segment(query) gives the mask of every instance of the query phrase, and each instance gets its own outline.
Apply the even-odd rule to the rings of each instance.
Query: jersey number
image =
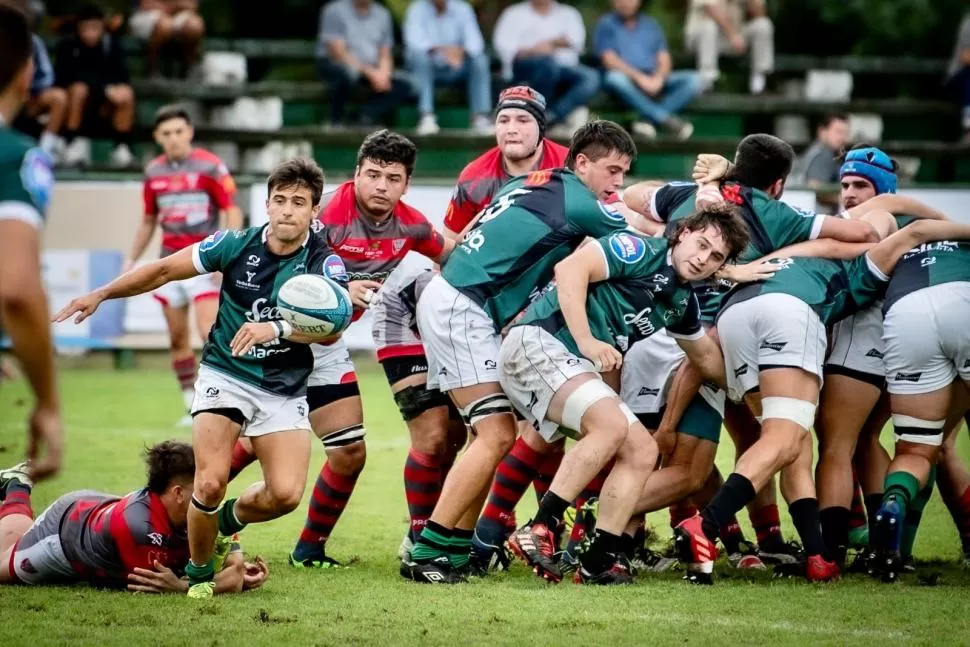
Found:
[[[477,224],[483,224],[493,219],[509,208],[514,205],[516,198],[530,193],[530,190],[517,188],[501,196],[483,210]]]

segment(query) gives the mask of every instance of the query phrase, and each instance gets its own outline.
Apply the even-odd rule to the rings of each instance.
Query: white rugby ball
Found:
[[[348,292],[341,285],[327,277],[317,274],[301,274],[288,279],[280,289],[277,298],[277,307],[283,319],[290,323],[297,332],[312,335],[335,335],[346,329],[350,324],[353,313],[353,306]]]

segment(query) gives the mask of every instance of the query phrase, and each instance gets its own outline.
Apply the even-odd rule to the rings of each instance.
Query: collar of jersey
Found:
[[[264,245],[267,241],[268,233],[268,229],[269,225],[267,223],[263,228],[261,235],[261,239]],[[306,247],[312,233],[308,231],[306,236],[302,242],[301,247]]]

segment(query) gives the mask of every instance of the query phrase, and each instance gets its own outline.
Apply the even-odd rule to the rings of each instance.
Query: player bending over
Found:
[[[717,205],[680,221],[667,239],[648,238],[632,233],[618,233],[591,243],[556,265],[556,287],[535,302],[508,334],[500,353],[501,385],[519,411],[529,419],[548,443],[564,433],[573,434],[580,440],[568,450],[534,519],[511,535],[509,547],[542,577],[556,582],[562,577],[554,557],[554,533],[569,505],[609,461],[615,461],[603,485],[595,533],[580,557],[575,581],[602,584],[630,583],[633,579],[620,557],[622,536],[641,490],[656,462],[658,451],[652,436],[597,373],[617,370],[630,344],[666,328],[709,380],[724,383],[724,364],[716,342],[703,333],[699,305],[689,282],[706,279],[747,246],[748,230],[732,206]]]
[[[280,164],[268,178],[267,225],[234,232],[221,230],[203,241],[122,276],[106,286],[71,302],[56,317],[60,322],[76,314],[76,323],[90,316],[104,300],[132,296],[151,291],[171,281],[222,271],[223,279],[216,322],[203,351],[193,408],[193,444],[197,468],[188,521],[191,558],[186,570],[191,585],[187,595],[197,598],[211,597],[214,589],[213,548],[217,533],[230,536],[242,530],[246,524],[272,520],[297,508],[303,495],[310,455],[308,407],[305,395],[307,380],[313,367],[313,354],[308,344],[329,340],[326,336],[300,334],[282,320],[276,306],[278,291],[287,280],[299,274],[315,273],[346,282],[344,263],[319,237],[312,235],[310,224],[318,209],[324,183],[323,171],[311,160],[296,159]],[[222,505],[228,481],[233,446],[241,433],[250,439],[265,479]]]
[[[144,488],[122,497],[86,490],[64,494],[34,519],[30,500],[32,485],[24,463],[0,472],[0,582],[36,585],[87,582],[99,587],[120,588],[147,593],[186,592],[189,585],[182,574],[189,551],[186,523],[195,471],[193,449],[189,444],[172,440],[159,443],[146,450],[147,483]],[[251,563],[244,562],[241,546],[228,538],[221,538],[216,548],[218,562],[215,566],[214,593],[232,593],[258,588],[268,578],[268,570],[261,558]]]

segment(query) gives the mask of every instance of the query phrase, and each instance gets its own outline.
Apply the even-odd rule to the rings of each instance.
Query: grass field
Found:
[[[813,644],[970,644],[970,575],[953,564],[959,554],[956,531],[937,495],[928,507],[915,550],[925,573],[941,573],[934,587],[914,575],[895,585],[883,585],[855,575],[833,585],[812,585],[798,581],[776,581],[764,574],[741,577],[721,567],[716,587],[689,587],[675,573],[640,577],[634,588],[602,589],[540,583],[520,563],[510,572],[455,587],[430,587],[403,581],[397,574],[396,550],[407,524],[401,474],[408,438],[380,371],[370,362],[360,363],[368,433],[368,463],[354,496],[327,548],[335,558],[353,562],[346,570],[315,572],[290,570],[285,559],[303,523],[303,509],[273,523],[249,527],[241,538],[248,554],[262,554],[270,562],[271,578],[260,591],[199,602],[176,596],[163,597],[100,591],[85,587],[55,588],[8,587],[0,590],[0,635],[5,645],[325,645],[366,644],[400,645],[513,644]],[[171,373],[161,370],[70,370],[60,374],[68,447],[63,475],[34,490],[35,513],[63,492],[88,487],[122,494],[142,486],[144,474],[138,451],[147,444],[171,437],[188,437],[188,431],[171,427],[179,414],[179,399]],[[0,465],[17,462],[23,453],[26,386],[14,382],[0,387]],[[249,468],[229,489],[234,494],[259,477],[256,466]],[[322,447],[316,444],[306,497],[323,459]],[[667,535],[664,515],[655,515],[651,525]],[[729,466],[732,451],[719,455],[721,467]],[[964,456],[970,455],[965,432],[961,439]]]

